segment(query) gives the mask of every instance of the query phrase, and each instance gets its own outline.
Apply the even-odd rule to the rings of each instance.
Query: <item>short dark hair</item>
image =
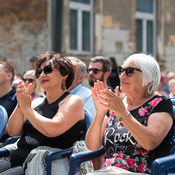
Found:
[[[46,52],[42,54],[39,57],[38,55],[38,59],[36,63],[36,70],[38,67],[39,69],[41,65],[46,61],[52,60],[52,63],[54,67],[55,68],[60,71],[61,75],[64,76],[68,75],[67,79],[66,80],[66,89],[68,89],[71,85],[74,79],[75,69],[75,68],[71,62],[68,58],[56,52],[52,51],[46,51]]]
[[[111,66],[109,61],[107,57],[101,56],[95,56],[97,57],[92,57],[90,60],[90,62],[101,62],[103,66],[103,68],[102,68],[104,72],[108,72],[111,73]]]
[[[32,62],[33,61],[37,61],[38,58],[36,56],[32,56],[29,61]]]
[[[4,67],[5,72],[9,73],[13,73],[12,74],[11,84],[13,82],[15,74],[14,67],[10,64],[4,61],[0,61],[0,65],[1,63]]]

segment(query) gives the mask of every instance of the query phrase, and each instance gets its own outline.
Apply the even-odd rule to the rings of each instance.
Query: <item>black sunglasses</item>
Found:
[[[118,71],[119,77],[124,71],[128,77],[134,76],[133,75],[135,71],[138,71],[143,72],[141,70],[134,67],[128,67],[124,69],[125,68],[119,67],[118,66]]]
[[[39,68],[37,68],[35,74],[36,78],[39,78],[43,71],[45,75],[46,74],[51,74],[53,70],[52,66],[50,65],[46,65],[46,67],[45,65],[43,69]]]
[[[24,82],[29,81],[27,82],[31,83],[36,80],[34,79],[23,79]]]
[[[100,71],[104,71],[96,68],[89,68],[88,70],[87,68],[87,72],[88,74],[91,70],[94,74],[96,74]]]

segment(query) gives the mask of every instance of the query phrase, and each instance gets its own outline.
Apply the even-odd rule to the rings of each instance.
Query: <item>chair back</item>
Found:
[[[175,98],[170,98],[173,104],[174,107],[175,105]]]
[[[88,129],[91,124],[92,120],[88,110],[85,108],[84,109],[85,119],[86,125],[82,136],[81,140],[85,140],[85,137]]]
[[[2,137],[5,131],[8,119],[8,115],[6,109],[2,106],[0,104],[0,139]]]

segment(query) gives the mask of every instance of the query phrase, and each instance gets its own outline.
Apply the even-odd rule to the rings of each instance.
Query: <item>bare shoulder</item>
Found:
[[[76,95],[70,94],[59,104],[59,111],[65,114],[66,112],[66,116],[72,115],[70,116],[75,116],[80,119],[83,119],[84,117],[84,107],[83,102],[81,98],[82,97],[80,97]]]
[[[69,94],[62,102],[62,103],[66,103],[67,104],[68,103],[70,105],[74,105],[83,103],[82,98],[78,96],[73,94]]]
[[[74,109],[79,108],[81,109],[82,107],[84,110],[84,106],[83,103],[82,98],[76,95],[70,94],[60,103],[59,107],[60,106],[61,107],[62,106],[66,106],[68,108],[76,108]]]

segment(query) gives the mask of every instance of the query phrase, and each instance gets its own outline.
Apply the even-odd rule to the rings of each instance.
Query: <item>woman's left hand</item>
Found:
[[[30,85],[26,88],[24,83],[22,82],[20,82],[17,87],[17,98],[18,104],[20,107],[22,111],[27,108],[30,107],[31,107],[31,97],[29,92],[30,90],[30,86],[32,85],[28,84]]]
[[[127,113],[127,111],[122,100],[120,96],[119,89],[119,87],[116,87],[115,92],[115,93],[108,89],[101,90],[99,96],[98,94],[98,98],[99,98],[101,103],[116,114],[116,116],[120,116],[121,117]]]

